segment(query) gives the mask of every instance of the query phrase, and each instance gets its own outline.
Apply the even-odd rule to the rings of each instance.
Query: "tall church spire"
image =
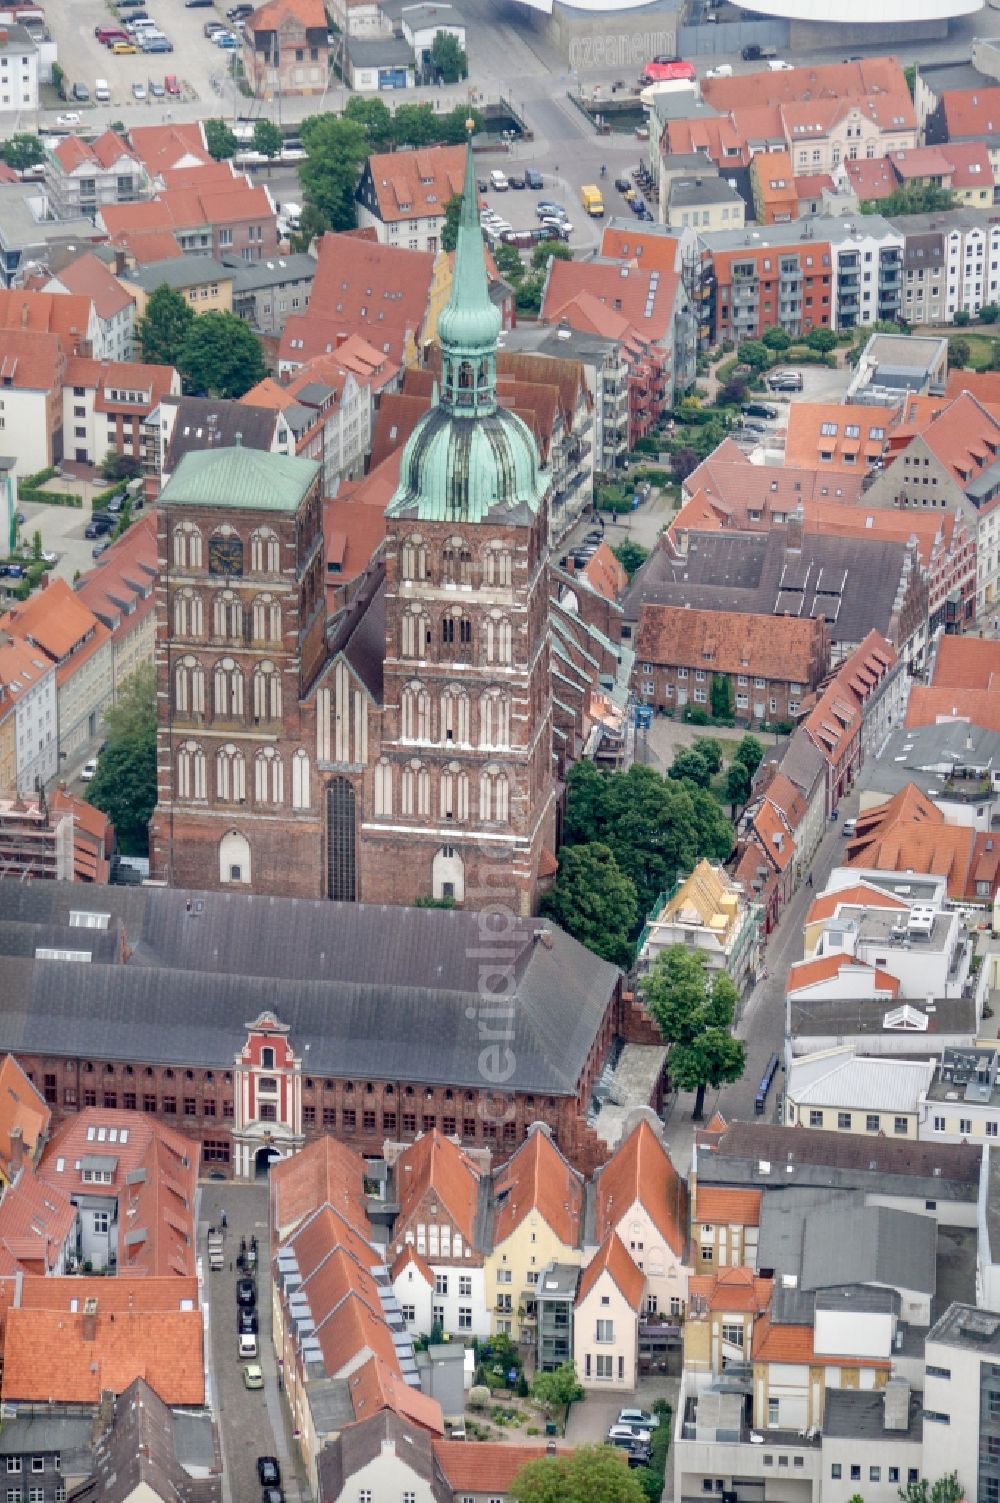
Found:
[[[437,333],[442,353],[442,401],[452,408],[456,416],[477,416],[494,410],[496,405],[496,380],[495,361],[501,318],[499,310],[491,301],[486,270],[483,240],[478,217],[478,197],[471,144],[467,150],[464,190],[458,230],[451,298],[439,317]]]

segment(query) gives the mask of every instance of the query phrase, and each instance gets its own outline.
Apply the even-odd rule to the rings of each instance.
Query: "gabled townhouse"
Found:
[[[141,461],[144,426],[160,402],[169,394],[180,395],[179,373],[172,366],[73,357],[66,363],[62,393],[62,429],[65,457],[80,463],[99,465],[110,450]]]
[[[76,593],[86,606],[111,634],[113,695],[116,699],[123,684],[141,667],[153,663],[155,650],[155,586],[158,574],[155,514],[151,511],[134,522],[100,557],[76,584]]]
[[[813,1130],[837,1130],[869,1135],[886,1134],[915,1140],[920,1135],[921,1101],[931,1084],[936,1069],[932,1059],[890,1059],[858,1055],[852,1046],[843,1046],[793,1058],[787,1068],[783,1106],[783,1121]]]
[[[733,875],[747,892],[753,894],[763,914],[764,932],[769,932],[776,922],[779,911],[801,880],[807,861],[804,825],[807,808],[806,799],[786,775],[779,771],[760,794],[752,795],[744,812]]]
[[[687,1299],[687,1282],[691,1271],[688,1250],[688,1189],[672,1164],[662,1140],[644,1116],[617,1146],[610,1159],[596,1172],[593,1182],[593,1225],[588,1215],[584,1269],[590,1261],[588,1251],[596,1244],[602,1247],[614,1233],[646,1279],[641,1312],[647,1316],[666,1318],[684,1313]]]
[[[884,408],[851,404],[830,404],[794,402],[788,408],[785,447],[785,463],[795,467],[850,473],[867,472],[883,462],[887,447],[888,414]]]
[[[660,954],[677,944],[692,947],[704,956],[708,975],[726,974],[741,994],[746,990],[759,961],[758,945],[760,912],[757,905],[745,897],[743,888],[729,877],[723,868],[702,859],[689,876],[677,882],[647,921],[637,946],[637,966],[640,971],[650,971]]]
[[[361,174],[355,196],[358,207],[359,228],[373,227],[380,243],[436,254],[441,248],[441,234],[449,201],[462,193],[466,147],[458,145],[427,147],[369,156]]]
[[[452,1336],[489,1336],[492,1324],[484,1295],[484,1269],[481,1245],[482,1217],[489,1183],[470,1156],[436,1128],[405,1148],[393,1166],[393,1186],[400,1209],[393,1226],[390,1261],[393,1283],[407,1327],[413,1334],[427,1333],[436,1325]]]
[[[827,812],[832,814],[853,786],[866,759],[880,753],[892,729],[901,723],[907,686],[902,660],[881,634],[873,630],[837,670],[802,723],[806,734],[826,763]],[[914,632],[909,641],[916,639],[922,644],[924,632]]]
[[[149,125],[131,125],[128,132],[128,144],[152,178],[161,178],[165,171],[212,164],[213,160],[206,147],[203,127],[200,121]]]
[[[26,1166],[14,1185],[6,1186],[0,1206],[0,1277],[54,1277],[74,1272],[77,1265],[79,1234],[77,1209],[68,1194],[43,1180],[32,1167]]]
[[[65,266],[45,284],[44,291],[85,296],[91,300],[98,321],[99,331],[95,352],[101,360],[118,362],[131,360],[133,341],[134,302],[128,291],[121,285],[108,265],[93,253],[86,252]]]
[[[866,495],[866,503],[873,508],[886,507],[907,510],[933,507],[962,513],[975,539],[977,565],[975,615],[989,609],[1000,593],[1000,430],[1000,422],[972,394],[964,392],[949,402],[942,402],[889,465],[875,478]]]
[[[9,333],[16,331],[53,334],[58,338],[67,356],[86,355],[103,358],[102,341],[102,327],[90,296],[15,289],[0,289],[0,323],[5,345]]]
[[[123,266],[118,272],[118,280],[134,302],[136,320],[144,315],[150,295],[159,287],[165,285],[180,293],[197,313],[209,311],[233,311],[233,291],[235,271],[210,256],[188,256],[181,254],[128,267]]]
[[[769,1311],[773,1280],[758,1276],[750,1266],[736,1265],[716,1272],[696,1274],[689,1281],[689,1305],[684,1328],[683,1369],[705,1387],[710,1379],[719,1377],[734,1364],[749,1364],[755,1322]]]
[[[584,1185],[581,1176],[567,1163],[544,1126],[536,1123],[518,1149],[493,1175],[491,1244],[485,1258],[485,1303],[493,1319],[493,1331],[518,1339],[534,1335],[537,1321],[536,1292],[542,1270],[552,1262],[579,1265],[582,1260]]]
[[[69,768],[98,737],[105,712],[112,700],[113,668],[110,632],[76,596],[64,579],[50,579],[48,586],[0,617],[0,632],[7,633],[54,665],[57,691],[59,762]]]
[[[220,179],[211,168],[184,169],[185,185],[164,188],[147,202],[104,206],[98,210],[95,224],[115,244],[121,236],[152,231],[172,233],[184,254],[208,255],[218,259],[224,254],[237,255],[249,263],[277,255],[278,243],[274,203],[266,186],[255,186],[231,169]],[[212,180],[200,184],[198,174],[203,172]]]
[[[86,142],[76,136],[67,136],[48,149],[44,165],[46,193],[55,216],[60,219],[84,215],[93,218],[99,208],[106,204],[133,202],[149,196],[152,189],[151,179],[146,167],[122,136],[107,129],[92,142]]]
[[[584,1389],[634,1391],[638,1377],[639,1324],[643,1311],[646,1287],[646,1277],[615,1232],[611,1231],[581,1272],[573,1314],[573,1362]]]
[[[95,1446],[93,1472],[83,1488],[72,1491],[73,1503],[92,1503],[114,1497],[116,1488],[127,1498],[146,1497],[152,1501],[184,1496],[201,1503],[221,1503],[223,1496],[221,1443],[215,1423],[209,1411],[176,1413],[141,1376],[134,1379],[108,1414],[102,1416],[106,1421]]]
[[[692,1264],[699,1276],[724,1276],[727,1269],[747,1268],[756,1271],[762,1194],[760,1188],[733,1188],[700,1182],[692,1187]],[[694,1278],[689,1281],[689,1314],[693,1312]]]
[[[226,258],[232,274],[232,311],[247,321],[259,334],[280,335],[289,316],[303,310],[308,306],[316,265],[315,257],[306,253],[290,253],[273,259],[249,263]]]
[[[35,1169],[49,1137],[51,1124],[51,1109],[14,1056],[7,1054],[0,1065],[0,1183],[6,1189],[16,1184],[24,1169]]]
[[[4,791],[19,796],[30,795],[46,789],[59,769],[58,698],[55,664],[47,654],[25,641],[2,632],[0,636],[0,705],[6,730],[5,743],[13,745],[14,781]],[[11,757],[9,751],[4,761],[10,778]]]
[[[257,97],[266,98],[320,94],[326,91],[330,65],[328,24],[321,0],[267,0],[247,18],[244,34],[244,59],[248,76]]]
[[[214,399],[179,395],[179,390],[163,394],[142,424],[140,446],[143,474],[148,493],[154,498],[187,452],[234,445],[238,433],[240,444],[266,452],[291,454],[294,450],[294,437],[281,412],[267,407],[257,407],[232,399]]]

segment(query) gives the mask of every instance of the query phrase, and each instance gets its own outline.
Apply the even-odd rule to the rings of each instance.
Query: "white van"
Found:
[[[506,175],[498,169],[494,169],[490,174],[490,185],[493,190],[500,192],[507,191],[509,187],[508,181]]]
[[[852,837],[856,832],[857,819],[853,818],[849,818],[844,820],[841,826],[842,835],[845,837]]]
[[[111,99],[111,95],[108,81],[100,78],[95,81],[95,101],[102,103],[109,103]]]
[[[240,1360],[257,1359],[258,1353],[257,1336],[252,1333],[240,1333],[238,1337],[238,1348]]]

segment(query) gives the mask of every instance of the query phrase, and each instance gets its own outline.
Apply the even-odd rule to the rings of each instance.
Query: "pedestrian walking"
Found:
[[[224,1232],[228,1227],[228,1219],[224,1208],[221,1212],[220,1219],[221,1228]]]
[[[814,883],[813,880],[813,875],[810,870],[807,877],[807,884],[809,888],[813,888]]]

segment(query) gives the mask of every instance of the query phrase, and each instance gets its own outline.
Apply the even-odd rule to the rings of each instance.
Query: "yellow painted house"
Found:
[[[581,1241],[584,1200],[584,1181],[559,1152],[544,1126],[536,1124],[514,1156],[496,1172],[493,1188],[494,1207],[492,1249],[485,1259],[484,1293],[488,1309],[492,1312],[494,1334],[533,1338],[537,1328],[536,1291],[541,1271],[551,1262],[579,1266],[582,1255]]]
[[[149,296],[160,286],[165,284],[182,295],[196,313],[211,311],[232,312],[234,271],[209,256],[190,255],[137,266],[119,273],[118,279],[125,291],[135,299],[135,316],[137,320],[144,313]]]

